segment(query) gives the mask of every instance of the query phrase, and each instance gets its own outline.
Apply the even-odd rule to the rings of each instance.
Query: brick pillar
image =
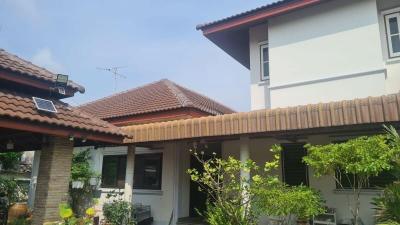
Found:
[[[133,184],[134,172],[135,152],[135,146],[131,145],[129,146],[128,147],[127,156],[126,173],[125,180],[124,197],[125,201],[132,202],[133,190]]]
[[[67,138],[53,137],[49,137],[49,142],[42,148],[39,166],[39,170],[37,179],[36,194],[34,203],[33,220],[32,225],[41,225],[45,222],[57,221],[59,218],[58,208],[60,203],[66,201],[68,197],[68,192],[71,168],[71,164],[73,152],[73,142]]]

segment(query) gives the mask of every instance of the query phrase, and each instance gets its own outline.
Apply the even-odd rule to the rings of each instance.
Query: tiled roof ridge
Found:
[[[163,82],[167,87],[174,95],[182,106],[183,107],[194,107],[194,103],[177,87],[178,85],[175,83],[167,79],[162,79],[161,82]]]
[[[236,112],[235,110],[231,109],[231,108],[224,105],[218,101],[214,100],[207,96],[202,94],[189,89],[178,84],[176,84],[174,85],[180,89],[184,89],[184,90],[195,94],[208,100],[209,101],[213,102],[215,104],[219,105],[221,107],[225,108],[227,111]],[[208,109],[212,112],[211,113],[217,114],[221,114],[222,113],[216,110]],[[203,110],[205,110],[204,107],[200,109]]]
[[[91,101],[84,103],[78,106],[78,108],[84,107],[95,103],[100,102],[104,100],[110,99],[116,96],[124,94],[135,91],[142,88],[153,85],[162,81],[163,80],[160,80],[156,81],[146,84],[145,85],[132,88],[122,91],[115,93],[111,95],[105,96],[101,98]]]
[[[10,57],[17,61],[21,61],[23,63],[30,65],[31,67],[30,69],[39,74],[33,74],[32,74],[26,71],[16,70],[12,68],[6,68],[9,70],[27,75],[39,79],[41,79],[53,82],[57,75],[53,72],[41,66],[36,65],[29,61],[9,52],[2,48],[0,48],[0,52],[8,57]],[[68,80],[68,86],[74,89],[77,89],[79,92],[83,93],[85,92],[85,88],[81,85],[77,83],[76,83],[72,80]],[[46,73],[45,74],[40,74],[42,72]],[[53,77],[48,77],[48,76],[52,76]]]

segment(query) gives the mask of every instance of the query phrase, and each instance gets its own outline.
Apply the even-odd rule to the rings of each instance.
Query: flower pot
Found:
[[[8,213],[8,219],[9,221],[13,221],[15,219],[26,217],[28,213],[28,207],[27,203],[15,203],[9,208]]]
[[[77,189],[82,189],[84,185],[84,182],[82,181],[72,181],[72,188]]]
[[[299,219],[301,218],[297,219],[297,224],[300,225],[309,225],[309,220],[307,219]]]
[[[98,178],[97,178],[93,177],[95,178],[90,178],[89,182],[91,186],[96,186],[97,188],[99,181],[98,183]]]

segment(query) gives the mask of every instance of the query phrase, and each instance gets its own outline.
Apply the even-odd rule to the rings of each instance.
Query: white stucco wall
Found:
[[[270,19],[267,24],[256,26],[250,29],[250,49],[251,71],[252,109],[281,107],[333,101],[383,95],[400,91],[400,65],[399,60],[388,61],[385,55],[385,34],[380,15],[381,10],[395,7],[400,2],[392,0],[379,1],[379,10],[375,0],[335,0],[320,5]],[[270,82],[260,82],[260,63],[259,42],[269,42],[270,52]]]
[[[162,175],[162,185],[161,190],[133,190],[133,202],[151,206],[151,212],[154,219],[154,225],[163,225],[168,224],[172,213],[180,215],[173,219],[181,217],[187,217],[189,214],[189,178],[187,176],[185,171],[189,168],[189,151],[181,146],[179,143],[172,143],[159,146],[154,150],[137,147],[136,150],[136,154],[156,153],[163,152]],[[94,149],[90,146],[92,159],[91,164],[95,171],[101,174],[104,155],[127,155],[127,149],[126,145],[121,147],[111,147]],[[113,190],[116,191],[116,189],[101,188],[100,205],[107,201],[106,197],[107,193]],[[88,148],[76,148],[75,151],[83,150]],[[178,191],[182,197],[178,201]]]

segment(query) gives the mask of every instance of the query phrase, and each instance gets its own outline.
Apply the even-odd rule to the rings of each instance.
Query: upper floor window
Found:
[[[400,12],[396,12],[389,14],[385,15],[385,22],[386,26],[387,38],[389,50],[389,54],[390,58],[396,57],[400,57]]]
[[[261,80],[268,80],[269,78],[270,71],[269,68],[269,49],[268,44],[264,44],[260,46],[261,64]]]

